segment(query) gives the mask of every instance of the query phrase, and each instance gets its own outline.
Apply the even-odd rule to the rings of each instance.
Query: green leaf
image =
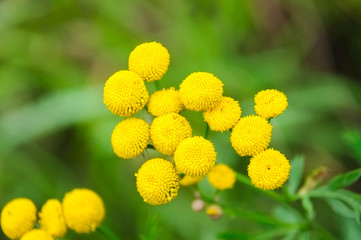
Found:
[[[302,205],[305,210],[307,214],[308,219],[312,220],[313,218],[314,220],[315,214],[313,204],[310,198],[307,195],[302,198]]]
[[[344,174],[339,175],[334,178],[330,181],[326,187],[326,189],[334,191],[335,190],[346,187],[357,181],[361,176],[361,168],[354,170]]]
[[[299,187],[302,177],[303,170],[304,166],[304,157],[302,156],[296,156],[291,162],[291,166],[290,177],[287,185],[288,191],[291,196],[295,195]]]
[[[356,213],[348,206],[343,202],[339,200],[335,199],[327,199],[326,201],[330,206],[334,212],[342,216],[350,218],[354,218]]]

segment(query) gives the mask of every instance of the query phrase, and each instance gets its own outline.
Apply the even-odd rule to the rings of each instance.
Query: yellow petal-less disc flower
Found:
[[[265,119],[259,116],[252,115],[241,118],[240,120],[235,126],[232,131],[230,139],[232,146],[240,156],[252,156],[257,154],[261,152],[268,147],[271,140],[272,125],[268,123]]]
[[[152,205],[160,205],[165,204],[171,201],[178,195],[179,185],[179,177],[173,164],[166,160],[161,158],[156,158],[148,160],[144,163],[135,175],[136,179],[137,190],[145,202]]]
[[[215,107],[221,100],[223,92],[223,84],[217,77],[210,73],[204,72],[196,72],[189,75],[180,85],[179,93],[182,101],[186,108],[193,111],[206,111],[211,109]]]
[[[148,123],[141,119],[135,118],[127,118],[117,124],[112,133],[111,142],[114,152],[117,156],[121,158],[128,159],[133,158],[141,154],[147,146],[149,142],[150,136],[150,127]]]
[[[233,186],[236,180],[236,175],[234,171],[231,168],[224,164],[217,164],[210,172],[208,175],[208,180],[211,185],[217,189],[221,190],[233,188]]]
[[[190,176],[194,177],[198,177],[205,176],[214,166],[216,159],[216,153],[213,144],[209,141],[200,136],[196,136],[185,139],[180,143],[175,152],[174,157],[174,161],[177,169],[179,173],[183,173]]]
[[[192,129],[187,119],[180,115],[176,113],[172,113],[155,118],[152,123],[150,130],[150,137],[153,144],[156,149],[161,153],[165,155],[169,155],[169,156],[173,155],[177,147],[182,140],[186,138],[191,137],[192,133]]]
[[[41,229],[43,229],[48,232],[53,236],[58,237],[62,237],[66,234],[67,228],[63,214],[63,212],[62,205],[60,201],[56,199],[49,199],[42,207],[41,211],[39,214],[39,222]]]
[[[46,231],[41,229],[34,229],[22,236],[20,240],[54,240],[54,239],[49,232]]]
[[[276,150],[270,148],[255,156],[251,158],[250,163],[248,167],[248,174],[250,178],[252,183],[258,188],[265,190],[273,190],[282,186],[286,182],[289,177],[291,167],[289,162],[283,154]]]
[[[149,42],[138,45],[130,54],[128,64],[129,66],[129,70],[134,72],[138,74],[142,79],[149,82],[161,79],[168,69],[170,61],[170,55],[167,49],[161,44],[157,42]]]
[[[143,80],[135,73],[126,70],[122,70],[115,73],[106,81],[104,89],[103,99],[105,104],[110,111],[115,114],[121,116],[130,116],[141,110],[145,105],[149,99],[149,95]]]
[[[175,90],[173,86],[169,89],[165,89],[154,92],[151,96],[148,103],[148,110],[153,116],[157,117],[170,113],[177,113],[181,112],[184,108],[184,105],[181,100],[179,95],[179,91]]]
[[[226,131],[230,129],[239,121],[241,114],[241,109],[238,102],[233,99],[229,97],[222,97],[220,103],[214,108],[203,113],[204,119],[208,124],[211,130],[216,131],[222,131],[220,132]]]
[[[284,93],[274,89],[268,89],[259,92],[256,94],[254,99],[255,103],[255,110],[258,115],[266,119],[272,118],[277,116],[284,112],[288,105],[287,98],[285,94]]]
[[[180,181],[180,185],[183,186],[190,186],[195,184],[199,182],[203,179],[203,176],[199,177],[192,177],[188,175],[184,175],[184,176]]]
[[[89,189],[81,188],[77,188],[65,194],[62,202],[65,221],[68,227],[78,233],[89,233],[95,231],[97,227],[101,224],[105,216],[105,209],[103,201],[98,194],[93,191]]]
[[[36,221],[36,212],[37,210],[35,205],[30,199],[24,198],[16,198],[7,203],[4,207],[1,212],[1,227],[4,233],[8,238],[13,239],[18,239],[33,228]]]

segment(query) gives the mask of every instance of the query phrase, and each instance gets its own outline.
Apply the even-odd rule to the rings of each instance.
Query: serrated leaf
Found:
[[[306,212],[308,219],[312,220],[313,218],[314,220],[315,214],[313,204],[311,200],[308,196],[304,196],[302,199],[302,205]]]
[[[303,170],[304,166],[304,157],[302,156],[296,156],[291,162],[291,166],[290,177],[287,185],[288,191],[291,196],[295,195],[299,187],[302,177]]]
[[[335,190],[346,187],[357,181],[361,176],[361,168],[354,170],[344,174],[339,175],[334,178],[326,185],[326,189],[334,191]]]
[[[335,199],[327,199],[326,201],[330,206],[334,212],[342,216],[350,218],[354,218],[356,213],[348,206],[343,202],[339,200]]]

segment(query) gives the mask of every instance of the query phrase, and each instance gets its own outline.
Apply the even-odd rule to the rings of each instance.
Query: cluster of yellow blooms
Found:
[[[230,97],[223,96],[223,83],[213,74],[205,72],[194,72],[184,79],[177,90],[173,87],[156,91],[150,97],[144,82],[155,81],[161,79],[168,69],[170,58],[168,50],[158,42],[148,42],[137,46],[130,54],[128,64],[128,70],[121,70],[115,73],[106,81],[104,89],[104,103],[111,112],[122,117],[127,117],[116,125],[111,137],[111,143],[115,154],[120,158],[129,159],[140,155],[151,143],[156,150],[166,156],[162,158],[154,158],[147,161],[143,164],[135,175],[137,190],[145,202],[154,205],[164,204],[170,202],[177,196],[180,185],[187,186],[197,183],[207,175],[209,183],[219,190],[232,188],[235,182],[236,176],[235,172],[225,164],[216,164],[216,152],[212,142],[201,136],[192,136],[192,127],[186,118],[180,115],[181,110],[203,111],[203,117],[211,130],[223,132],[228,130],[232,131],[230,141],[233,147],[240,156],[253,156],[248,169],[249,176],[256,187],[264,189],[274,189],[280,187],[288,178],[290,166],[285,156],[273,149],[267,149],[271,139],[272,127],[269,123],[269,119],[281,114],[288,105],[286,95],[276,90],[267,90],[259,92],[255,97],[255,110],[257,114],[240,118],[242,112],[238,102]],[[149,122],[132,116],[144,108],[155,118]]]
[[[89,233],[95,231],[105,217],[105,209],[103,201],[94,191],[83,188],[77,188],[65,194],[62,202],[56,199],[49,199],[42,207],[37,219],[37,209],[33,201],[27,198],[17,198],[12,200],[5,205],[1,212],[1,227],[5,235],[10,239],[31,240],[53,240],[65,236],[68,227],[78,233]]]

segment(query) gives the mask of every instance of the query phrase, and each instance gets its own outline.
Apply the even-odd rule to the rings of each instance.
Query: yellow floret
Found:
[[[182,141],[177,148],[174,155],[174,159],[176,167],[179,173],[183,173],[189,175],[193,177],[198,177],[205,176],[214,166],[216,159],[216,153],[213,145],[210,141],[199,136],[188,138]]]
[[[241,114],[241,109],[237,101],[229,97],[222,97],[220,103],[214,108],[203,113],[204,119],[208,124],[211,130],[216,131],[222,131],[220,132],[226,131],[230,129],[237,123],[240,118]]]
[[[208,180],[211,185],[217,189],[221,190],[233,188],[233,186],[236,180],[236,175],[234,171],[231,168],[224,164],[217,164],[210,172],[208,175]]]
[[[53,236],[58,237],[62,237],[66,234],[67,228],[65,222],[65,220],[63,214],[62,206],[60,201],[56,199],[49,199],[42,207],[41,211],[39,214],[39,222],[41,229],[43,229],[48,232]]]
[[[291,166],[290,166],[289,162],[283,154],[278,151],[271,148],[266,150],[252,158],[248,167],[248,175],[255,186],[264,190],[273,190],[282,186],[286,182],[289,177],[290,170]]]
[[[232,146],[240,156],[252,156],[257,154],[261,152],[268,147],[271,139],[272,125],[268,123],[265,119],[258,116],[251,115],[246,117],[241,118],[240,120],[233,129],[231,135],[230,139]]]
[[[223,92],[223,84],[217,77],[210,73],[204,72],[196,72],[189,75],[180,85],[179,93],[182,101],[187,109],[194,111],[206,111],[211,109],[215,107],[221,100]]]
[[[91,190],[82,188],[77,188],[65,194],[62,204],[63,204],[63,212],[66,224],[71,229],[79,233],[89,233],[95,231],[97,227],[101,224],[105,216],[105,209],[103,201],[98,194]]]
[[[277,116],[284,112],[288,105],[287,98],[285,94],[284,93],[274,89],[268,89],[259,92],[256,94],[254,99],[255,103],[255,110],[258,115],[266,119],[272,118]]]
[[[148,123],[141,119],[135,118],[128,118],[118,123],[114,130],[113,130],[111,138],[111,142],[114,152],[117,156],[121,158],[128,159],[133,158],[141,154],[147,146],[149,142],[150,136],[150,127]]]
[[[190,186],[199,182],[203,179],[203,176],[199,177],[192,177],[188,175],[185,175],[180,181],[180,185],[185,186]]]
[[[148,42],[139,45],[132,51],[129,57],[129,70],[134,72],[138,74],[142,79],[148,81],[148,82],[157,80],[161,79],[168,69],[170,61],[170,55],[168,51],[162,44],[155,42]]]
[[[20,240],[54,240],[54,239],[51,235],[51,234],[44,230],[40,229],[34,229],[27,233],[23,236],[22,236]]]
[[[192,133],[192,129],[187,119],[180,115],[176,113],[172,113],[155,118],[152,123],[150,130],[150,137],[153,144],[156,149],[161,153],[169,156],[173,155],[177,147],[182,140],[186,138],[191,137]]]
[[[165,89],[158,91],[154,92],[151,96],[148,103],[148,110],[153,116],[157,117],[170,113],[177,113],[181,112],[184,108],[184,106],[181,100],[179,95],[179,91],[175,90],[173,86],[169,89]]]
[[[155,158],[145,162],[138,171],[135,175],[136,179],[137,190],[146,203],[153,205],[160,205],[165,204],[171,201],[178,195],[179,183],[179,177],[177,174],[173,164],[168,161],[164,159],[159,158]]]
[[[4,233],[8,238],[13,239],[18,239],[33,228],[36,220],[36,212],[37,210],[35,205],[30,199],[24,198],[16,198],[7,203],[4,207],[1,212],[1,227]]]
[[[136,74],[132,72],[126,70],[122,70],[115,73],[106,81],[104,89],[104,102],[108,109],[113,113],[120,116],[130,116],[141,110],[145,105],[148,101],[149,95],[143,80]]]

